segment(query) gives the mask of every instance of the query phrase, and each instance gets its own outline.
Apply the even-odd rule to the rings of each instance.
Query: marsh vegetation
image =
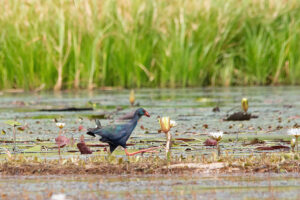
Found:
[[[0,89],[19,88],[30,90],[41,89],[52,89],[89,88],[110,86],[121,87],[166,87],[250,85],[300,84],[300,52],[298,43],[300,27],[300,1],[270,0],[256,1],[252,0],[204,1],[193,0],[189,1],[176,0],[171,2],[158,0],[108,1],[87,0],[83,1],[39,1],[33,0],[19,1],[11,1],[5,0],[0,2],[0,27]]]

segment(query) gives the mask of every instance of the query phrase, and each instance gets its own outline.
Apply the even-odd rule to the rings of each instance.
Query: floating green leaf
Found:
[[[18,122],[13,120],[8,120],[3,123],[10,125],[11,126],[19,126],[22,124]]]
[[[29,148],[23,151],[26,152],[40,152],[41,150],[41,145],[36,145],[34,146]]]

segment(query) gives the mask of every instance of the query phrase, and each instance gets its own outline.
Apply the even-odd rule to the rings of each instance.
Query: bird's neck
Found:
[[[137,123],[140,118],[138,115],[135,115],[131,121],[130,122],[130,123],[132,127],[133,130],[136,126],[137,124]]]

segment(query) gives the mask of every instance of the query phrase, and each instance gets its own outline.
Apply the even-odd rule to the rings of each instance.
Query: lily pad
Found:
[[[10,125],[11,126],[19,126],[22,124],[18,122],[13,120],[8,120],[3,123]]]
[[[24,152],[40,152],[41,150],[41,145],[36,145],[23,151]]]

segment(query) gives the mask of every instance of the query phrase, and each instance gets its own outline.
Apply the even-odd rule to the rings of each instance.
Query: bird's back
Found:
[[[103,128],[98,128],[88,129],[88,130],[87,134],[95,137],[96,135],[101,136],[101,137],[100,141],[105,142],[112,143],[123,143],[122,140],[122,138],[126,137],[127,132],[128,128],[127,127],[128,125],[124,124],[126,125],[121,125],[107,126]],[[122,144],[118,144],[120,145]]]

